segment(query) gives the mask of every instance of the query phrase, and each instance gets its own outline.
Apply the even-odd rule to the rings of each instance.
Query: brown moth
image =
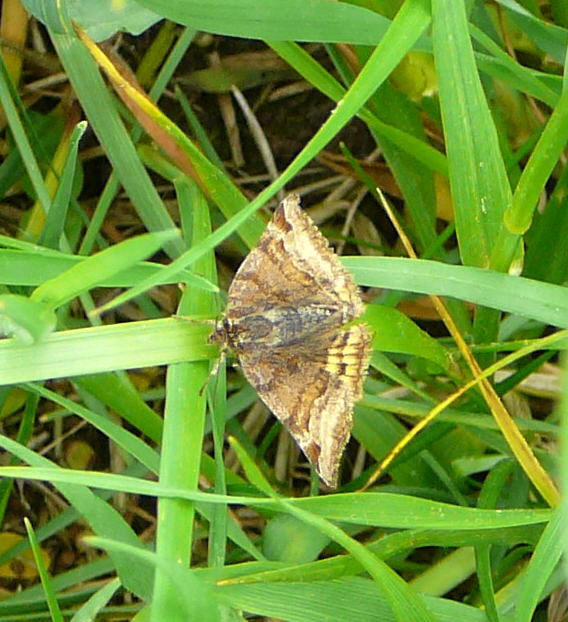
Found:
[[[247,380],[272,412],[282,421],[325,483],[331,487],[336,487],[340,460],[351,431],[354,402],[361,398],[363,381],[370,357],[371,335],[366,325],[344,326],[364,313],[364,306],[356,285],[315,225],[301,208],[298,195],[289,195],[276,210],[259,242],[242,263],[230,286],[225,317],[215,328],[210,341],[234,349]]]

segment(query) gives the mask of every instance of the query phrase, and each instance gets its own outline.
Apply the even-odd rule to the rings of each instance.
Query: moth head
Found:
[[[217,321],[214,329],[211,335],[209,336],[208,341],[210,343],[216,344],[220,347],[224,347],[228,344],[229,340],[229,327],[228,320],[225,318]]]

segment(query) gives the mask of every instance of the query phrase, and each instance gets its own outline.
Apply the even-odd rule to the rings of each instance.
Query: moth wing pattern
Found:
[[[298,195],[290,195],[277,209],[255,248],[250,251],[237,272],[229,289],[227,313],[238,314],[253,310],[269,309],[286,303],[297,304],[307,301],[314,305],[334,304],[344,311],[343,323],[360,316],[365,310],[358,290],[350,273],[344,268],[324,237],[300,206]]]
[[[364,375],[369,360],[371,344],[371,335],[366,325],[358,324],[345,329],[333,338],[325,333],[305,344],[303,348],[282,348],[275,352],[266,353],[261,350],[255,350],[241,354],[239,360],[245,376],[267,406],[286,427],[325,483],[332,488],[336,487],[342,454],[350,436],[353,418],[354,402],[361,398]]]
[[[243,261],[229,289],[225,318],[217,327],[210,340],[234,349],[245,376],[267,406],[282,421],[325,483],[332,487],[337,486],[339,463],[351,432],[354,404],[362,395],[362,386],[371,351],[371,334],[365,324],[345,325],[363,314],[364,305],[352,276],[342,265],[325,238],[302,209],[297,195],[290,195],[278,207],[257,245]]]

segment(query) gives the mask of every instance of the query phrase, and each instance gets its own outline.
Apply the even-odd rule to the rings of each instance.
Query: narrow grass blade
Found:
[[[125,270],[156,252],[166,243],[179,237],[178,230],[174,230],[146,234],[126,240],[85,259],[60,275],[41,284],[33,293],[31,299],[35,301],[47,303],[55,308],[63,304],[96,286],[101,280]]]
[[[559,509],[555,513],[550,523],[545,530],[535,550],[523,577],[518,580],[518,601],[516,622],[531,622],[536,608],[547,583],[560,560],[562,552],[562,544],[565,540],[566,527],[563,510]]]
[[[467,23],[465,3],[451,0],[434,0],[432,5],[433,11],[433,43],[440,88],[440,100],[448,158],[450,165],[450,178],[456,221],[456,228],[462,261],[467,266],[489,267],[495,241],[503,226],[503,214],[511,201],[511,192],[500,151],[496,129],[478,76]]]
[[[174,319],[143,321],[58,332],[52,334],[33,346],[20,345],[13,339],[0,341],[0,384],[4,385],[62,377],[75,376],[195,360],[211,359],[216,354],[216,347],[205,343],[210,327]]]
[[[35,533],[29,519],[24,518],[24,523],[38,569],[41,581],[44,591],[46,599],[53,622],[63,622],[64,619],[58,603],[55,590],[53,586],[51,578],[45,565]]]

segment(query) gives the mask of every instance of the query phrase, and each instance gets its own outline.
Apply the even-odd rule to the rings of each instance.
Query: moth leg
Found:
[[[219,356],[215,362],[208,375],[208,376],[200,390],[199,395],[202,396],[206,388],[214,377],[218,374],[220,369],[225,362],[226,358],[226,354],[227,348],[223,346],[220,350]]]

